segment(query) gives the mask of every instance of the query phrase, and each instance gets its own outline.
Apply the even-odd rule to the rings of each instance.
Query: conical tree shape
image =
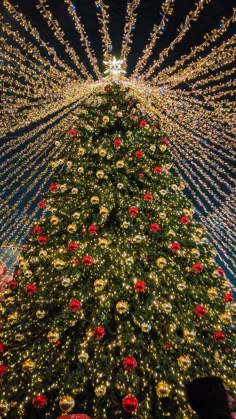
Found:
[[[94,419],[130,418],[134,415],[141,419],[163,418],[171,415],[178,418],[191,417],[186,403],[184,385],[194,377],[214,374],[222,377],[230,390],[235,391],[233,364],[235,359],[232,332],[233,313],[232,292],[222,270],[214,261],[215,252],[205,239],[203,228],[193,220],[193,210],[189,201],[182,195],[183,183],[171,174],[170,144],[163,136],[157,124],[152,123],[147,115],[143,115],[132,93],[113,84],[104,91],[90,97],[81,109],[75,124],[69,128],[66,138],[56,139],[56,144],[67,142],[67,152],[57,164],[62,164],[61,176],[51,184],[48,196],[38,204],[51,212],[46,220],[41,220],[34,226],[2,304],[3,326],[1,333],[1,362],[0,371],[2,384],[0,410],[10,418],[56,418],[62,412],[75,412],[86,413]]]

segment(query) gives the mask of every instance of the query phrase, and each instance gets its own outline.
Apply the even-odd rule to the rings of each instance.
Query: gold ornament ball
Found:
[[[53,265],[56,270],[63,270],[66,264],[66,262],[60,259],[56,259],[53,261]]]
[[[124,166],[124,161],[122,160],[120,160],[116,162],[116,167],[119,168],[123,168]]]
[[[178,364],[181,369],[186,370],[191,366],[191,360],[189,356],[187,355],[185,356],[180,356],[178,359]]]
[[[94,283],[95,291],[99,292],[103,290],[105,286],[106,283],[105,282],[103,279],[98,279],[94,281]]]
[[[82,156],[86,153],[86,149],[84,147],[80,147],[78,150],[78,154],[81,156]]]
[[[104,178],[104,171],[103,170],[99,170],[96,172],[96,176],[99,180],[100,179]]]
[[[101,207],[99,213],[101,216],[105,218],[109,213],[109,210],[105,207]]]
[[[159,147],[160,151],[162,152],[166,151],[167,147],[165,144],[161,144]]]
[[[189,343],[193,343],[195,340],[196,336],[196,332],[193,330],[184,329],[184,336],[187,342]]]
[[[198,257],[200,256],[200,251],[197,249],[195,248],[191,250],[191,254]]]
[[[84,168],[82,167],[80,167],[77,169],[78,173],[79,174],[84,174]]]
[[[75,399],[68,395],[65,395],[61,397],[59,401],[59,406],[60,408],[63,413],[68,413],[73,409],[75,405]]]
[[[9,306],[7,305],[11,305],[15,303],[15,297],[9,297],[4,300],[6,305]]]
[[[92,196],[90,200],[91,204],[95,205],[98,204],[99,204],[99,197],[97,196]]]
[[[125,229],[127,229],[129,226],[129,222],[125,221],[123,222],[121,227]]]
[[[110,119],[109,118],[108,116],[104,116],[103,119],[103,123],[106,124],[108,123]]]
[[[163,303],[162,308],[166,313],[170,313],[172,311],[172,307],[171,303],[165,302],[167,303]]]
[[[1,401],[0,399],[0,414],[4,414],[2,415],[6,414],[9,409],[9,405],[7,401],[2,399]]]
[[[46,258],[48,254],[46,250],[41,250],[39,253],[39,257]]]
[[[19,264],[19,268],[23,271],[25,271],[27,269],[28,265],[25,261],[20,261]]]
[[[20,342],[24,340],[24,335],[23,335],[19,333],[15,335],[15,340],[18,342]]]
[[[76,212],[72,214],[72,218],[76,220],[79,220],[80,216],[80,213],[78,212]]]
[[[15,313],[11,313],[7,318],[7,321],[11,324],[12,324],[16,321],[18,317],[18,313],[17,312],[13,312]]]
[[[44,310],[37,310],[36,313],[36,317],[40,319],[43,319],[45,317],[46,313]]]
[[[60,184],[60,188],[61,192],[66,192],[67,190],[67,185],[65,184],[61,185]]]
[[[159,257],[156,262],[157,266],[162,269],[167,265],[167,260],[163,257]]]
[[[171,389],[171,388],[168,383],[164,381],[161,381],[157,384],[156,389],[157,395],[162,398],[168,397],[170,393]]]
[[[207,294],[210,300],[213,300],[217,298],[218,296],[218,292],[217,288],[211,287],[213,288],[209,288],[207,291]]]
[[[65,287],[69,287],[71,284],[71,279],[67,277],[64,277],[62,280],[62,285]]]
[[[69,226],[68,224],[67,231],[71,234],[72,234],[76,232],[77,231],[77,227],[76,224],[70,224]]]
[[[102,157],[105,157],[107,153],[108,152],[104,149],[100,149],[99,151],[99,155]]]
[[[230,313],[226,312],[220,316],[220,321],[221,319],[222,323],[228,325],[232,323],[232,318]]]
[[[59,331],[49,331],[47,335],[47,338],[49,342],[54,344],[59,340],[60,336],[58,332]]]
[[[33,371],[35,367],[35,362],[33,360],[29,359],[27,359],[27,360],[23,362],[22,367],[23,371],[29,372],[33,372]]]
[[[95,388],[95,395],[98,397],[103,397],[106,393],[106,387],[103,385],[101,385]]]
[[[128,312],[129,308],[129,306],[127,302],[125,301],[119,301],[116,305],[116,309],[119,314],[124,314]]]
[[[84,363],[86,363],[88,361],[89,357],[88,353],[84,351],[82,351],[78,356],[78,358],[79,362]]]
[[[100,247],[104,249],[108,247],[110,243],[107,239],[101,238],[100,240],[99,238],[98,244]]]
[[[178,283],[177,285],[177,289],[180,291],[184,291],[186,289],[187,285],[185,282],[181,282],[183,283]]]
[[[24,276],[28,279],[32,277],[33,276],[33,272],[31,270],[27,270],[24,272]]]
[[[142,332],[146,333],[150,333],[149,332],[151,329],[151,324],[149,323],[143,323],[142,322],[141,327]]]
[[[57,216],[53,215],[50,219],[50,223],[53,225],[58,225],[59,221],[59,218]]]

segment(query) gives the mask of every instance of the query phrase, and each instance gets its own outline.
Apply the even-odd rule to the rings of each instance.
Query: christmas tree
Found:
[[[171,173],[171,144],[161,131],[158,123],[145,114],[133,92],[114,84],[105,86],[104,91],[90,95],[80,108],[65,138],[55,139],[55,147],[66,142],[66,154],[52,163],[60,169],[60,174],[50,185],[48,195],[38,203],[39,207],[47,210],[48,215],[35,224],[20,257],[1,306],[2,320],[0,351],[1,400],[0,413],[10,418],[56,418],[62,413],[76,412],[88,414],[92,419],[130,418],[134,416],[141,419],[163,418],[169,416],[184,418],[191,417],[185,396],[184,385],[194,377],[212,374],[221,376],[232,394],[235,390],[233,363],[235,358],[232,328],[233,318],[232,291],[223,271],[214,261],[215,253],[205,238],[204,228],[193,220],[194,211],[190,202],[182,193],[185,184]]]

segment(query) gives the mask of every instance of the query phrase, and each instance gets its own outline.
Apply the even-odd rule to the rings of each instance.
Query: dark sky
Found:
[[[202,42],[204,33],[209,32],[212,28],[219,27],[220,21],[223,16],[228,17],[232,15],[234,0],[211,0],[202,13],[199,20],[193,24],[192,28],[182,42],[173,51],[170,58],[165,64],[173,64],[180,55],[189,52],[191,47]],[[149,34],[154,24],[160,22],[160,6],[164,0],[141,0],[138,10],[138,17],[136,25],[134,29],[134,42],[129,61],[129,70],[131,71],[137,59],[140,55],[148,39]],[[101,48],[101,44],[96,15],[96,8],[94,0],[74,0],[73,3],[78,13],[81,17],[90,39],[92,47],[95,49],[102,69]],[[19,6],[19,10],[39,29],[43,38],[51,43],[56,49],[60,55],[70,62],[60,45],[55,39],[52,32],[47,26],[39,11],[36,8],[37,0],[10,0],[12,4]],[[173,15],[170,19],[155,49],[155,56],[172,41],[177,34],[177,29],[184,20],[187,13],[194,8],[196,0],[175,0],[175,7]],[[113,44],[113,51],[114,55],[119,56],[125,19],[127,0],[105,0],[110,7],[110,31]],[[66,10],[66,6],[63,0],[47,0],[54,15],[58,20],[67,35],[68,40],[69,40],[86,65],[87,61],[82,49],[71,19]],[[0,5],[0,12],[4,11],[3,5]]]

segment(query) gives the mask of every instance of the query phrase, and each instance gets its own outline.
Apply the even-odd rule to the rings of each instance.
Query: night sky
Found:
[[[222,16],[229,17],[232,15],[234,0],[211,0],[204,10],[201,14],[199,20],[192,25],[192,28],[184,39],[172,52],[171,57],[165,62],[164,66],[173,64],[181,55],[189,52],[191,47],[196,45],[202,42],[204,34],[214,28],[219,27]],[[164,0],[141,0],[138,10],[138,19],[134,29],[134,41],[129,60],[129,71],[133,71],[132,70],[145,45],[154,24],[161,21],[160,8]],[[98,32],[98,23],[96,15],[96,6],[94,0],[74,0],[73,4],[82,20],[90,39],[92,48],[94,49],[98,58],[101,69],[103,69],[102,63],[101,44],[100,34]],[[40,32],[43,39],[47,41],[56,48],[58,54],[70,63],[69,57],[64,54],[64,50],[56,40],[52,32],[37,9],[38,0],[11,0],[11,3],[19,6],[19,10],[27,17]],[[176,0],[175,5],[174,12],[166,26],[163,30],[163,34],[155,47],[154,54],[156,59],[159,53],[162,49],[167,47],[177,34],[177,30],[180,25],[189,11],[194,9],[196,0]],[[54,15],[66,33],[67,38],[85,64],[89,65],[80,43],[79,38],[74,28],[72,20],[67,12],[67,6],[63,0],[47,0]],[[110,7],[110,31],[113,44],[113,54],[119,58],[125,19],[127,0],[107,0],[106,2]],[[1,4],[0,12],[4,14],[4,9]],[[12,26],[16,28],[15,20]]]

